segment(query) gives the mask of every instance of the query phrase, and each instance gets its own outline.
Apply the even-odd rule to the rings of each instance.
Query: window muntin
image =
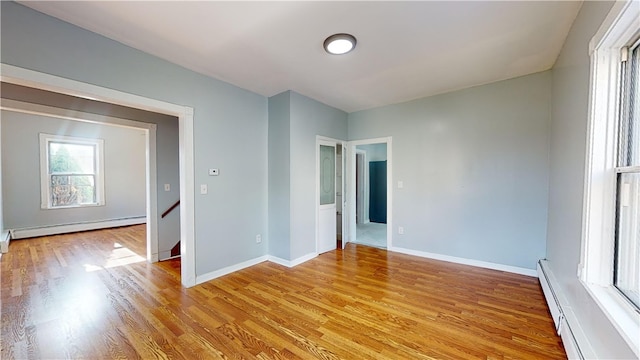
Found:
[[[627,59],[621,64],[621,87],[619,132],[618,143],[619,147],[616,171],[617,190],[615,246],[613,285],[633,303],[636,308],[640,308],[640,119],[640,47],[637,43],[634,48],[624,50]]]
[[[48,209],[103,205],[102,157],[103,139],[91,139],[42,134],[40,138],[41,156],[41,169],[42,209]]]

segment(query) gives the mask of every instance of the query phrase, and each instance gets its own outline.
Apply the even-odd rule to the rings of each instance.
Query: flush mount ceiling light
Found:
[[[324,48],[328,53],[336,55],[340,55],[345,54],[351,51],[355,48],[357,42],[355,37],[349,34],[342,33],[329,36],[324,42]]]

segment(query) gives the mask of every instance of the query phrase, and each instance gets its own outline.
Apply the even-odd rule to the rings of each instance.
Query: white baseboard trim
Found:
[[[10,240],[11,240],[10,232],[8,231],[4,231],[0,232],[0,253],[7,253]]]
[[[12,240],[13,239],[18,239],[36,237],[53,235],[76,232],[124,226],[142,224],[146,223],[146,216],[136,217],[100,221],[58,225],[31,228],[15,229],[10,230]]]
[[[200,275],[196,275],[195,284],[200,284],[217,278],[246,268],[260,263],[268,260],[268,256],[266,255],[260,257],[252,259],[230,266],[211,272],[204,274]]]
[[[301,264],[314,258],[318,256],[318,254],[316,253],[311,253],[309,254],[308,254],[293,260],[286,260],[278,257],[272,256],[269,255],[267,259],[268,261],[273,262],[277,264],[291,268]]]
[[[415,256],[432,259],[450,262],[460,264],[496,270],[524,275],[533,277],[537,277],[537,273],[536,270],[500,264],[488,262],[445,255],[397,247],[392,247],[387,250]]]

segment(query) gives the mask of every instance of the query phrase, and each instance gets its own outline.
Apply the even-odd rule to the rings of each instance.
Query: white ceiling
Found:
[[[547,70],[552,67],[581,5],[579,1],[512,1],[344,2],[209,2],[130,2],[96,1],[74,2],[45,1],[41,2],[21,1],[22,4],[185,67],[266,96],[271,96],[286,90],[292,90],[348,112],[400,102]],[[325,38],[339,32],[351,33],[359,40],[355,52],[340,56],[325,54],[322,45]]]

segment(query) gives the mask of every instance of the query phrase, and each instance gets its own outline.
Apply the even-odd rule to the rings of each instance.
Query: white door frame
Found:
[[[194,206],[195,202],[193,132],[193,108],[187,107],[123,92],[10,65],[6,64],[0,64],[0,81],[64,94],[119,105],[165,114],[178,117],[179,121],[180,196],[181,204],[180,218],[181,226],[181,281],[183,286],[190,287],[195,285],[195,265]],[[154,153],[147,154],[147,205],[147,261],[152,262],[158,261],[158,235],[157,184]]]
[[[356,181],[354,190],[355,192],[355,202],[356,220],[355,224],[358,224],[357,218],[358,208],[362,203],[361,213],[360,211],[361,223],[369,223],[369,217],[364,214],[368,214],[368,210],[366,211],[368,203],[367,198],[367,187],[368,169],[365,165],[367,161],[366,151],[355,148],[355,152],[354,163],[355,161],[354,180]],[[361,198],[359,202],[357,199],[357,193],[359,189],[357,182],[358,163],[357,158],[359,155],[362,157],[361,172],[361,184],[360,188],[361,192]]]
[[[346,186],[346,163],[347,155],[346,142],[342,141],[339,143],[341,146],[341,178],[340,176],[341,184],[341,218],[340,216],[341,224],[340,230],[341,238],[341,248],[344,249],[346,244],[346,238],[348,237],[346,229],[347,229],[347,225],[345,221],[347,217],[346,212],[346,201],[347,203],[346,194],[347,191]]]
[[[393,248],[393,220],[392,216],[393,182],[392,142],[392,136],[386,137],[351,141],[347,142],[348,153],[347,164],[347,194],[348,192],[347,209],[348,214],[347,221],[349,234],[348,239],[356,239],[356,201],[355,197],[356,185],[356,145],[363,145],[385,143],[387,146],[387,235],[387,249]]]
[[[324,143],[329,143],[336,147],[339,143],[342,147],[343,154],[346,149],[346,142],[344,141],[318,135],[316,135],[315,156],[316,169],[315,174],[316,189],[315,196],[315,254],[319,255],[319,224],[320,190],[319,172],[320,168],[319,159],[319,146]],[[345,234],[349,226],[345,224],[346,215],[344,203],[341,217],[342,219],[342,246],[344,249],[345,239]],[[345,183],[344,170],[341,179],[342,183],[343,203],[345,198]],[[343,169],[344,167],[344,161],[343,163]]]

